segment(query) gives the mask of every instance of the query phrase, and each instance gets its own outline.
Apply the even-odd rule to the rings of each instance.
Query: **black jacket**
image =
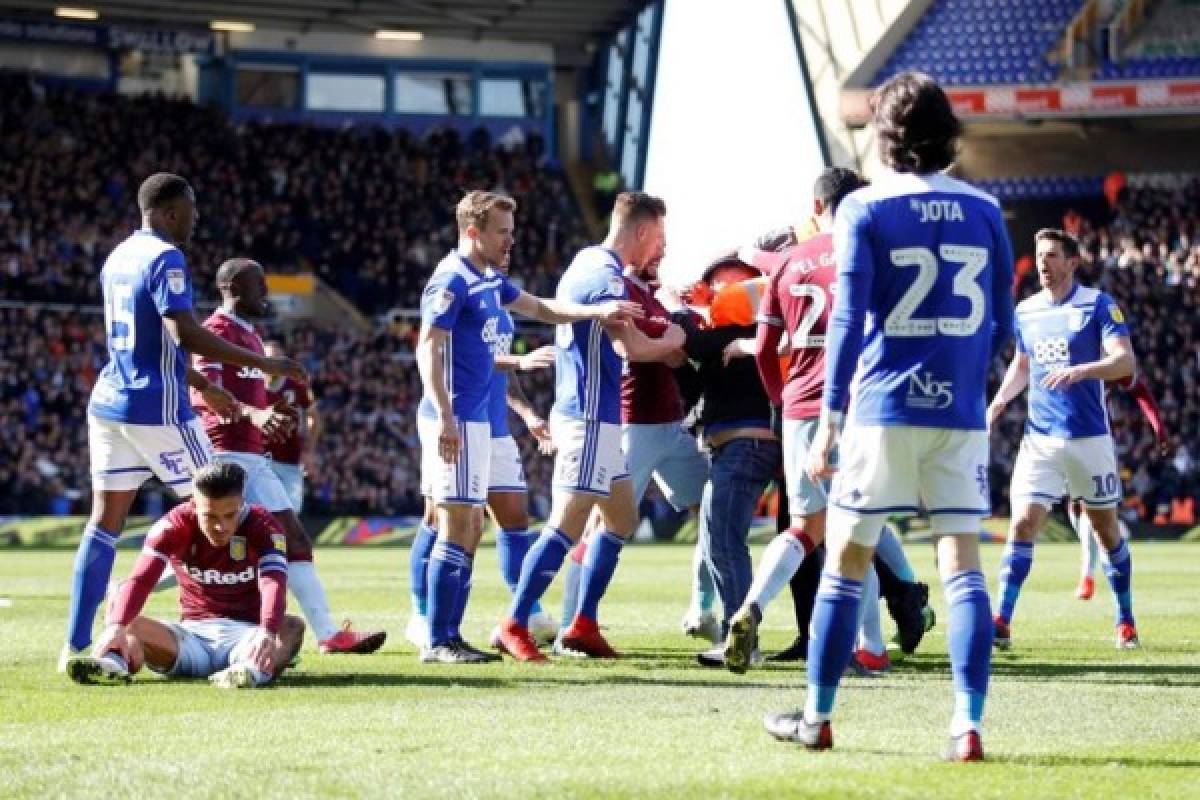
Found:
[[[731,326],[709,329],[700,329],[693,325],[684,325],[687,335],[685,351],[690,360],[697,363],[700,388],[700,404],[698,408],[698,423],[705,427],[725,422],[759,420],[765,426],[770,426],[771,408],[753,357],[738,357],[725,366],[722,359],[724,348],[731,342],[741,338],[753,338],[756,334],[756,325]]]

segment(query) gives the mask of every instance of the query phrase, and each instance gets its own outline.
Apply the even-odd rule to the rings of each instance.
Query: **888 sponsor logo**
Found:
[[[1048,337],[1035,341],[1032,354],[1035,361],[1039,364],[1058,364],[1070,362],[1069,342],[1065,337]]]

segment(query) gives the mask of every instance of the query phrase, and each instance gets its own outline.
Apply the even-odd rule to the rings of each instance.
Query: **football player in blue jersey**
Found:
[[[192,474],[212,459],[212,448],[190,404],[186,386],[197,388],[216,411],[236,414],[234,398],[188,367],[190,354],[258,369],[266,373],[304,379],[304,368],[290,359],[265,357],[222,340],[204,328],[193,315],[192,278],[182,250],[190,240],[198,218],[194,192],[185,179],[170,173],[156,173],[143,181],[137,195],[143,226],[117,246],[106,260],[101,275],[108,359],[91,393],[88,416],[93,505],[76,557],[72,578],[67,639],[58,665],[61,671],[70,657],[90,646],[95,613],[105,594],[115,555],[114,547],[141,483],[155,476],[181,498],[190,496]]]
[[[807,468],[814,480],[833,476],[826,540],[827,555],[810,627],[807,694],[804,709],[767,715],[763,723],[773,736],[819,750],[832,747],[831,715],[839,681],[851,658],[864,576],[889,513],[928,511],[948,606],[947,633],[955,696],[947,757],[953,760],[982,760],[981,722],[990,669],[992,626],[989,599],[979,560],[978,535],[982,518],[990,513],[987,479],[988,449],[985,415],[987,371],[993,356],[1007,341],[1013,329],[1012,254],[1000,207],[994,198],[942,173],[952,164],[961,127],[943,90],[928,76],[907,71],[887,81],[874,95],[874,124],[887,174],[843,199],[835,218],[834,249],[837,268],[837,301],[827,340],[827,370],[820,417]],[[835,470],[830,457],[840,437],[840,462]]]
[[[589,545],[583,566],[578,612],[559,638],[562,648],[594,657],[613,657],[617,655],[600,634],[596,620],[597,606],[613,575],[622,545],[634,532],[637,520],[636,507],[621,442],[620,385],[625,361],[658,361],[681,349],[685,337],[681,328],[671,323],[660,338],[650,338],[632,325],[585,321],[557,326],[556,397],[549,422],[556,453],[552,492],[552,508],[545,528],[526,556],[513,602],[499,629],[498,645],[518,661],[545,662],[528,628],[530,613],[561,567],[568,550],[579,541],[594,507],[599,507],[604,523]],[[623,272],[626,264],[645,264],[661,258],[665,248],[664,219],[666,206],[661,199],[641,192],[624,192],[616,198],[609,233],[603,244],[582,249],[562,276],[556,294],[560,302],[579,303],[592,308],[628,297]]]
[[[504,195],[472,190],[461,200],[456,209],[460,245],[440,262],[427,283],[421,300],[422,323],[415,352],[424,390],[418,414],[418,433],[422,447],[422,492],[437,505],[437,537],[426,566],[429,647],[422,650],[421,660],[432,663],[479,663],[497,658],[468,644],[458,632],[469,594],[474,554],[482,532],[482,513],[489,486],[491,433],[489,417],[490,385],[495,366],[493,353],[500,333],[499,312],[504,308],[550,324],[568,324],[583,320],[620,326],[637,313],[637,307],[618,298],[593,305],[537,298],[517,288],[502,274],[488,269],[506,263],[513,243],[515,202]]]
[[[1075,276],[1079,261],[1079,246],[1073,237],[1061,230],[1043,229],[1035,235],[1037,269],[1042,291],[1021,302],[1016,309],[1017,351],[988,410],[989,425],[1028,385],[1029,399],[1025,433],[1013,471],[1011,489],[1013,516],[999,575],[1000,607],[995,619],[995,646],[1004,650],[1011,646],[1010,624],[1021,587],[1032,566],[1034,544],[1052,506],[1065,495],[1081,500],[1090,525],[1106,552],[1105,572],[1116,599],[1116,647],[1123,650],[1140,647],[1132,610],[1132,563],[1127,540],[1122,538],[1116,511],[1122,492],[1104,396],[1104,382],[1130,379],[1137,366],[1125,318],[1109,294],[1079,285]]]

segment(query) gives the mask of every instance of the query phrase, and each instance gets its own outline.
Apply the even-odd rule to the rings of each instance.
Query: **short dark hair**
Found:
[[[220,462],[207,465],[199,469],[195,474],[193,480],[194,490],[207,498],[214,499],[224,498],[243,494],[246,480],[246,474],[242,467],[236,464],[227,462]]]
[[[148,177],[140,185],[137,198],[140,210],[144,213],[160,209],[191,192],[191,187],[185,179],[173,173],[159,172]]]
[[[232,281],[244,270],[252,266],[258,266],[261,270],[261,265],[253,259],[242,257],[236,257],[227,260],[220,265],[216,273],[216,283],[218,287],[227,286],[231,285]]]
[[[814,196],[829,213],[835,213],[840,202],[850,193],[867,185],[866,181],[855,171],[844,167],[830,167],[823,170],[818,176],[814,184]]]
[[[1080,255],[1080,248],[1077,240],[1072,235],[1061,229],[1049,228],[1044,228],[1037,231],[1034,238],[1036,242],[1046,240],[1056,242],[1062,247],[1063,253],[1066,258],[1078,258]]]
[[[879,141],[881,158],[884,164],[895,171],[922,174],[939,171],[951,165],[956,157],[955,143],[963,129],[946,94],[933,78],[923,73],[907,71],[894,76],[877,89],[871,100],[874,112],[874,125]]]
[[[665,202],[659,197],[638,191],[626,191],[618,194],[615,199],[612,214],[614,225],[619,227],[629,223],[634,223],[649,219],[657,219],[665,216],[666,212]]]

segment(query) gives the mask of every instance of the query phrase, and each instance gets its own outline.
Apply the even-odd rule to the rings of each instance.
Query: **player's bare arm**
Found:
[[[192,354],[220,362],[260,369],[264,373],[291,378],[298,381],[307,381],[307,373],[299,363],[289,358],[269,358],[230,343],[203,327],[190,310],[170,312],[163,317],[163,324],[177,345]]]
[[[1087,363],[1069,367],[1062,367],[1051,370],[1041,382],[1044,387],[1051,390],[1062,389],[1080,381],[1096,379],[1104,381],[1112,381],[1124,379],[1132,375],[1136,367],[1136,361],[1130,339],[1124,335],[1104,339],[1103,344],[1105,354],[1103,358]]]
[[[614,300],[596,304],[578,304],[554,299],[540,298],[523,292],[509,305],[509,309],[522,315],[549,324],[564,324],[579,321],[594,320],[606,323],[637,319],[643,317],[643,311],[638,304],[620,300]]]
[[[195,368],[189,367],[187,371],[187,381],[189,386],[197,390],[203,398],[207,407],[223,421],[231,422],[237,419],[240,413],[239,405],[235,398],[224,388],[212,382],[201,372]]]
[[[508,407],[518,414],[529,431],[537,441],[539,451],[546,455],[552,454],[554,450],[547,423],[537,412],[529,400],[518,380],[510,380],[507,384],[507,394],[506,398]]]
[[[440,457],[448,463],[457,463],[461,442],[443,369],[446,359],[446,345],[450,332],[437,327],[425,324],[420,329],[416,350],[417,365],[422,381],[428,392],[438,416],[440,427],[438,446]]]
[[[1008,405],[1027,388],[1029,381],[1030,364],[1028,354],[1017,351],[1012,359],[998,390],[987,410],[986,419],[989,430]]]
[[[533,371],[546,368],[553,367],[555,362],[555,349],[553,345],[545,345],[527,353],[519,355],[511,354],[496,354],[495,359],[496,369],[504,371]]]
[[[612,323],[604,323],[604,328],[612,340],[614,349],[618,355],[626,361],[637,362],[646,362],[663,361],[669,363],[673,360],[681,361],[680,356],[687,336],[681,327],[673,323],[668,326],[659,338],[650,337],[632,325],[622,322]]]

